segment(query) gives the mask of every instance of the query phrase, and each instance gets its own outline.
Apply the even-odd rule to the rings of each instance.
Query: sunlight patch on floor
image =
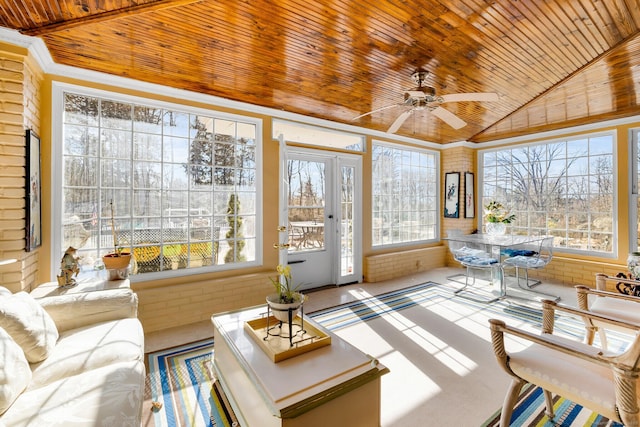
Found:
[[[381,398],[382,408],[381,412],[382,420],[381,424],[389,426],[400,425],[397,421],[404,418],[416,408],[422,405],[434,396],[442,392],[440,387],[397,350],[380,359],[382,364],[391,368],[393,375],[386,375],[382,377]]]
[[[447,343],[418,325],[403,315],[396,311],[391,311],[382,317],[386,322],[401,332],[417,345],[443,364],[442,365],[460,376],[468,375],[472,370],[477,368],[477,364],[462,353],[458,351]],[[373,302],[369,299],[361,301],[375,312],[381,313],[390,308],[387,305],[382,303]],[[366,298],[373,298],[373,296],[363,291],[360,295]],[[375,298],[373,301],[380,301]]]
[[[343,339],[367,354],[377,359],[381,358],[385,355],[396,350],[376,332],[369,324],[369,322],[361,322],[343,329],[333,332]]]

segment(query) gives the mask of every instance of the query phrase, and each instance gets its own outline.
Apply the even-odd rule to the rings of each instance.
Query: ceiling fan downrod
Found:
[[[405,92],[405,101],[409,101],[417,108],[424,109],[428,104],[436,102],[442,103],[442,98],[436,96],[435,88],[425,85],[426,78],[429,74],[427,70],[418,69],[411,76],[418,86],[412,91]]]

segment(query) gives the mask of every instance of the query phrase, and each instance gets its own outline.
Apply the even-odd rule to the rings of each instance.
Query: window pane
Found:
[[[513,233],[530,234],[547,234],[555,236],[554,246],[579,250],[610,253],[613,249],[613,211],[615,190],[613,176],[613,134],[608,134],[546,144],[533,144],[522,147],[481,152],[483,181],[482,185],[483,207],[491,200],[498,200],[518,216],[512,227]]]
[[[130,131],[132,128],[132,105],[127,103],[122,103],[106,100],[102,100],[100,104],[101,118],[101,127],[109,129],[114,129]]]
[[[96,98],[80,95],[68,93],[64,95],[65,113],[64,122],[70,124],[79,124],[91,126],[97,126],[99,121],[98,117],[99,105],[99,100]]]
[[[437,163],[436,154],[423,150],[373,143],[372,153],[372,244],[376,246],[424,241],[436,238],[438,212],[437,199]]]
[[[258,219],[255,148],[258,142],[256,124],[216,118],[214,114],[193,114],[185,111],[66,93],[64,93],[62,192],[64,198],[61,251],[72,245],[78,249],[84,272],[91,270],[100,256],[113,251],[112,213],[119,245],[133,252],[138,267],[137,274],[212,266],[256,260]]]

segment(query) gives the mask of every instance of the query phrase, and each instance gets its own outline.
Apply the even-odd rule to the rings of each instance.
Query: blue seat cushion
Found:
[[[494,259],[495,258],[472,256],[471,254],[470,256],[466,256],[458,258],[458,261],[462,262],[464,265],[479,266],[487,266],[498,263],[498,260]]]
[[[537,255],[537,252],[532,250],[520,249],[514,249],[506,248],[501,251],[501,255],[510,257],[523,256],[528,256],[528,257]]]
[[[510,266],[525,268],[540,268],[546,266],[546,260],[534,257],[522,256],[514,256],[516,257],[509,258],[503,261],[503,264]]]

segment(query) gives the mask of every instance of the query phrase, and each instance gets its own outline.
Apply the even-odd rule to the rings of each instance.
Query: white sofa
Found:
[[[24,292],[12,293],[0,286],[0,426],[118,426],[140,427],[145,378],[144,355],[144,337],[141,324],[137,318],[137,295],[130,289],[109,290],[54,296],[36,299]]]

